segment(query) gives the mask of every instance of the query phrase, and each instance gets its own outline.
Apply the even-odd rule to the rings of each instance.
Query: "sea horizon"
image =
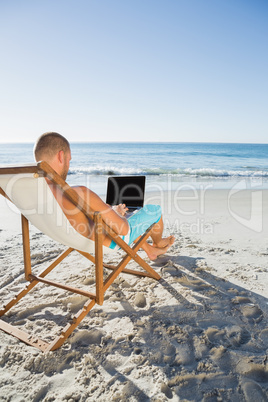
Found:
[[[211,144],[244,145],[268,145],[268,141],[267,143],[261,142],[234,142],[212,141],[69,141],[71,145],[72,144],[96,144],[94,143],[103,144],[122,144],[120,143],[127,144],[140,144],[138,143],[145,144]],[[10,142],[0,141],[0,145],[16,145],[25,144],[34,145],[35,141],[14,141]]]
[[[107,177],[113,175],[146,175],[147,189],[161,187],[165,192],[169,189],[176,190],[182,186],[188,185],[195,188],[207,185],[215,189],[231,187],[242,180],[246,181],[246,188],[268,188],[268,167],[267,162],[268,144],[251,143],[181,142],[131,142],[127,141],[121,142],[71,142],[72,159],[67,180],[71,185],[86,185],[99,193],[104,194],[106,187]],[[0,165],[34,163],[33,143],[21,143],[6,143],[0,145]]]

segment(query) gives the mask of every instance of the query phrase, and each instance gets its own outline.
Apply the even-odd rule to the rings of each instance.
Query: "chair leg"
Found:
[[[152,277],[158,280],[160,277],[142,258],[138,256],[136,252],[148,238],[152,229],[154,225],[155,224],[151,225],[137,242],[133,248],[132,248],[122,240],[120,236],[116,236],[116,238],[115,238],[113,230],[107,225],[103,222],[103,226],[105,230],[111,239],[113,239],[128,255],[132,258],[141,266],[148,272],[152,275]]]
[[[45,351],[48,352],[48,351],[52,351],[57,349],[61,346],[83,319],[94,306],[96,302],[95,300],[88,300],[84,305],[82,309],[73,317],[72,323],[67,324],[60,334],[54,341],[50,343]]]
[[[121,261],[118,265],[116,269],[110,274],[104,283],[104,287],[103,288],[105,292],[121,272],[123,272],[128,262],[132,259],[140,265],[144,270],[148,272],[148,274],[143,276],[148,276],[157,280],[161,278],[159,274],[144,261],[137,253],[137,252],[144,242],[146,241],[150,234],[151,228],[149,228],[145,233],[135,244],[132,248],[128,246],[124,241],[122,247],[127,254]]]
[[[44,352],[46,351],[49,346],[49,344],[38,338],[34,337],[33,337],[27,333],[9,324],[2,320],[0,320],[0,329],[5,332],[19,339],[25,343],[38,349]]]
[[[119,245],[127,254],[120,262],[117,266],[113,266],[106,264],[102,263],[103,266],[109,269],[114,271],[108,277],[104,283],[102,291],[104,295],[105,292],[120,273],[122,272],[133,275],[139,276],[148,277],[158,280],[161,278],[159,274],[136,253],[142,245],[148,238],[150,235],[153,226],[149,227],[142,237],[138,240],[132,248],[128,245],[119,237],[116,239],[112,238],[117,241]],[[145,272],[137,271],[132,270],[125,268],[128,262],[132,259],[145,270]],[[90,254],[77,250],[79,253],[88,259],[96,265],[95,259]],[[103,273],[103,268],[99,266],[98,271]],[[98,262],[100,263],[101,258]]]
[[[133,275],[141,277],[147,277],[154,278],[154,279],[156,278],[147,272],[143,271],[139,271],[126,268],[124,268],[121,272],[131,275]],[[75,250],[89,260],[95,265],[95,258],[90,255],[90,254],[83,252],[79,250]],[[117,269],[117,266],[109,264],[103,262],[103,267],[114,271]]]
[[[36,337],[33,337],[29,334],[21,330],[15,326],[13,326],[2,320],[0,320],[0,329],[9,334],[21,340],[25,343],[35,347],[43,351],[49,350],[49,344]],[[12,299],[5,305],[0,309],[0,316],[2,316],[8,311],[24,297],[35,286],[40,282],[34,279],[29,283]],[[67,256],[74,250],[69,248],[53,261],[53,263],[39,274],[40,278],[44,278],[48,274]],[[94,303],[95,305],[95,301],[93,299]]]
[[[53,351],[59,348],[71,334],[79,324],[85,317],[94,306],[96,302],[95,300],[88,300],[84,305],[82,309],[74,316],[72,322],[66,325],[59,336],[55,338],[55,340],[50,343],[48,343],[38,338],[34,337],[23,331],[1,320],[0,321],[0,329],[9,334],[19,339],[25,343],[31,346],[35,347],[44,352]]]
[[[95,242],[95,269],[96,291],[96,300],[97,304],[102,305],[104,300],[103,279],[103,249],[102,236],[103,232],[102,227],[102,218],[100,213],[96,212],[94,214],[94,220]]]
[[[24,289],[23,289],[11,300],[5,305],[3,307],[0,311],[0,316],[2,316],[24,297],[33,287],[37,285],[39,281],[37,280],[32,280],[31,282],[26,285]],[[49,273],[68,255],[74,250],[70,248],[65,251],[57,258],[55,259],[53,263],[39,274],[40,277],[43,278]]]
[[[31,274],[31,261],[30,246],[29,227],[29,223],[27,219],[22,214],[21,216],[22,231],[23,249],[24,263],[25,279],[29,281],[29,277]]]

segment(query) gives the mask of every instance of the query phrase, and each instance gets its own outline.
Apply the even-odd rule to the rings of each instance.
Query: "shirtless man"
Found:
[[[174,236],[170,236],[166,238],[162,238],[163,228],[163,222],[161,212],[161,207],[156,205],[146,205],[127,220],[125,216],[127,211],[126,205],[122,204],[112,207],[103,202],[99,196],[85,186],[77,186],[72,187],[83,200],[89,205],[93,212],[98,211],[100,212],[105,223],[106,223],[129,244],[136,241],[146,230],[151,224],[155,223],[151,236],[153,243],[152,245],[145,242],[142,247],[150,259],[154,260],[160,255],[165,253],[175,240]],[[34,154],[36,161],[46,161],[65,181],[68,173],[71,156],[71,152],[69,143],[61,134],[50,132],[40,136],[36,142],[34,149]],[[94,223],[90,220],[58,190],[57,186],[47,179],[49,185],[54,195],[69,221],[78,232],[94,241]],[[108,247],[115,248],[116,244],[103,232],[103,244]]]

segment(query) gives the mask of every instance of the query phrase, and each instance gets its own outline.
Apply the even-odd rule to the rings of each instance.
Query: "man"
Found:
[[[163,228],[163,222],[161,212],[161,207],[156,205],[147,205],[127,220],[125,216],[127,209],[125,205],[121,204],[112,208],[108,204],[104,203],[98,195],[86,187],[82,186],[72,187],[82,199],[89,205],[93,212],[98,211],[100,212],[105,223],[106,223],[129,244],[138,240],[139,238],[151,224],[156,223],[153,229],[151,236],[153,244],[144,243],[142,247],[145,251],[150,259],[154,260],[160,255],[165,253],[175,240],[174,236],[170,236],[166,238],[162,238]],[[69,143],[66,138],[59,134],[51,131],[40,136],[36,142],[34,149],[34,154],[36,161],[46,161],[65,181],[68,173],[71,156],[71,152]],[[54,195],[69,221],[78,232],[94,241],[94,223],[90,220],[58,190],[57,186],[47,179],[49,185]],[[115,248],[116,244],[103,232],[103,244],[108,247]]]

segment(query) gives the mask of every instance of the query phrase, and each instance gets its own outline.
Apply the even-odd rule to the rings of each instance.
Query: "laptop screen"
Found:
[[[129,208],[136,208],[143,207],[144,200],[145,180],[145,176],[114,176],[108,178],[107,193],[106,199],[106,203],[113,206],[118,204],[123,203]]]

